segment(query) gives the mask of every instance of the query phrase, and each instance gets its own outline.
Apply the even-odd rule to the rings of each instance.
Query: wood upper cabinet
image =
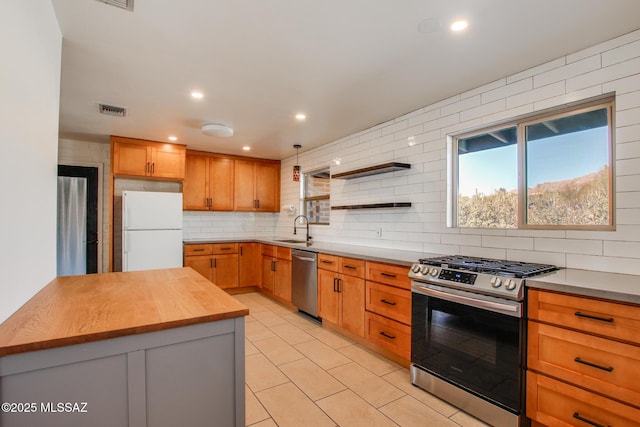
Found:
[[[280,194],[280,163],[275,161],[262,161],[236,160],[234,174],[234,210],[239,211],[254,211],[275,212],[279,212]]]
[[[527,416],[541,425],[609,425],[632,426],[640,425],[640,342],[638,335],[640,328],[640,306],[553,292],[533,289],[528,292],[527,395]]]
[[[226,157],[213,157],[195,152],[187,152],[185,176],[183,183],[183,210],[198,210],[229,211],[233,210],[234,160]]]
[[[143,177],[176,180],[183,180],[185,173],[185,165],[186,147],[182,145],[157,142],[116,136],[111,136],[111,147],[112,175],[117,176]]]

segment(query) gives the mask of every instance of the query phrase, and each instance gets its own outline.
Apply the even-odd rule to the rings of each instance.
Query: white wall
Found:
[[[61,54],[61,33],[50,1],[5,0],[2,4],[0,19],[0,118],[0,139],[3,161],[0,170],[0,179],[3,183],[0,213],[0,323],[4,320],[56,276],[56,221],[58,125]]]
[[[304,171],[331,165],[331,173],[392,161],[408,162],[412,170],[349,180],[331,180],[331,205],[401,201],[411,201],[412,208],[356,211],[332,211],[330,226],[311,226],[311,233],[317,241],[346,243],[411,250],[427,253],[461,254],[556,264],[563,267],[640,274],[640,30],[632,33],[504,78],[338,140],[317,149],[301,152],[299,158]],[[464,229],[446,228],[446,135],[610,92],[616,92],[615,132],[616,210],[617,230],[612,232]],[[282,163],[282,204],[298,204],[298,186],[291,181],[291,170],[295,157]],[[289,237],[293,229],[292,219],[281,213],[274,234]],[[341,166],[334,166],[332,159],[342,158]],[[376,232],[382,228],[381,238]]]

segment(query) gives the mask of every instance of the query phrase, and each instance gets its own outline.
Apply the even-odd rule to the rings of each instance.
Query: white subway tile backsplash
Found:
[[[603,255],[602,241],[598,240],[557,239],[549,238],[534,238],[534,248],[536,251],[551,252],[574,253],[592,255]]]
[[[607,51],[602,54],[602,64],[604,67],[623,62],[636,58],[640,55],[640,39],[613,49]]]
[[[572,62],[560,67],[549,70],[534,76],[533,81],[534,88],[538,88],[543,86],[547,86],[554,83],[561,82],[569,78],[587,73],[601,68],[601,58],[600,53],[587,58],[582,59],[578,61]]]

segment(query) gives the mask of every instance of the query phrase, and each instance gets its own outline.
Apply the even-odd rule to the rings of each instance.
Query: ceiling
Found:
[[[454,95],[640,28],[640,1],[634,0],[249,0],[135,0],[133,12],[95,0],[52,0],[63,37],[60,119],[60,138],[107,142],[109,134],[161,141],[173,135],[190,149],[277,159],[294,156],[293,144],[302,144],[301,153]],[[204,123],[221,123],[233,127],[236,133],[230,138],[211,137],[200,132]],[[118,117],[98,114],[97,102],[128,108],[126,117]],[[470,23],[468,29],[455,34],[447,28],[455,18],[467,18]],[[198,101],[189,94],[196,89],[205,95]],[[308,119],[299,123],[294,116],[303,111]],[[246,144],[252,151],[241,151]]]

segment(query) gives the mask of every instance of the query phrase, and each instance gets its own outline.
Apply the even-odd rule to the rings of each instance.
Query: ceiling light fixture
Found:
[[[205,95],[201,92],[196,91],[192,91],[191,94],[192,98],[198,99],[202,99],[204,96]]]
[[[175,136],[172,135],[168,137],[168,140],[172,141],[176,141],[179,139]]]
[[[248,146],[244,146],[242,147],[243,151],[249,151],[252,149]]]
[[[451,31],[461,31],[468,27],[468,21],[461,19],[462,20],[457,20],[452,23],[450,27]]]
[[[297,121],[304,121],[306,119],[306,115],[303,113],[297,113],[295,117]]]
[[[293,180],[294,182],[298,182],[300,181],[301,167],[299,164],[298,157],[298,151],[301,147],[301,145],[297,144],[296,144],[292,146],[294,147],[292,148],[296,149],[296,165],[293,166]]]
[[[234,135],[234,129],[228,126],[220,124],[211,123],[202,125],[201,129],[203,133],[211,136],[224,137],[230,137]]]

